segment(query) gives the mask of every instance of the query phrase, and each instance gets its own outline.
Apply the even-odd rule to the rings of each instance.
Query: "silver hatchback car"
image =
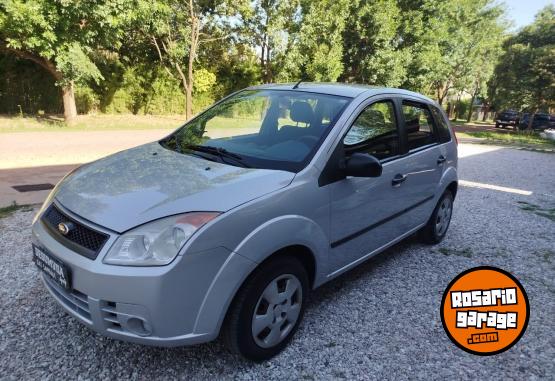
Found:
[[[160,141],[133,148],[83,166],[66,176],[54,189],[36,217],[32,228],[34,261],[40,269],[45,286],[60,305],[82,323],[104,335],[133,342],[161,346],[191,345],[216,339],[220,332],[231,349],[256,362],[269,358],[285,348],[301,321],[309,292],[417,231],[427,243],[441,242],[448,228],[457,187],[457,142],[440,107],[426,96],[404,90],[353,85],[306,83],[254,86],[226,97]]]

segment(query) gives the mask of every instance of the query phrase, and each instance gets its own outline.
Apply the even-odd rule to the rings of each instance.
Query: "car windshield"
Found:
[[[289,90],[244,90],[218,103],[196,117],[161,142],[164,147],[181,153],[194,155],[238,166],[298,171],[304,167],[314,154],[351,98]]]

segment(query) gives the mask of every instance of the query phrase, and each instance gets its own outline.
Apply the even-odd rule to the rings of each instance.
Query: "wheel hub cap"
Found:
[[[449,225],[452,212],[452,201],[448,198],[444,198],[441,203],[437,213],[435,229],[438,236],[443,235],[446,231]]]
[[[302,300],[302,289],[301,284],[297,277],[291,274],[286,274],[278,277],[269,283],[261,295],[257,303],[252,320],[252,334],[256,344],[263,348],[267,348],[272,347],[278,344],[286,338],[296,324],[301,310]]]

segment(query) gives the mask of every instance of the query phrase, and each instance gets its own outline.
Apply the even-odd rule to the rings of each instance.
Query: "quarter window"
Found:
[[[432,116],[429,110],[426,106],[420,104],[404,101],[402,105],[402,111],[404,116],[408,145],[409,150],[413,150],[424,146],[432,144],[437,142]]]
[[[379,159],[383,159],[395,156],[399,153],[399,139],[393,103],[390,101],[381,101],[368,106],[357,118],[344,138],[343,142],[345,147],[346,154],[349,155],[355,152],[363,152],[374,156]]]

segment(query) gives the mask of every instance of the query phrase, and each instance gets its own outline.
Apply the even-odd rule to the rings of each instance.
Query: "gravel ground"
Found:
[[[34,212],[19,212],[0,221],[0,359],[0,379],[109,379],[120,378],[143,379],[230,379],[425,379],[461,378],[504,379],[553,379],[555,375],[555,224],[553,217],[555,194],[554,155],[487,146],[461,145],[460,175],[463,180],[517,189],[511,192],[473,187],[461,187],[455,205],[454,215],[448,236],[440,245],[428,247],[409,239],[314,292],[308,307],[303,324],[289,347],[277,357],[263,364],[252,364],[230,355],[219,342],[189,348],[159,349],[120,342],[97,335],[75,321],[54,304],[39,280],[37,271],[31,261],[29,228]],[[449,341],[441,325],[439,310],[442,294],[449,281],[464,270],[479,265],[494,265],[509,271],[519,279],[528,293],[531,305],[531,317],[527,331],[519,343],[507,352],[491,357],[481,357],[465,353]],[[527,195],[519,191],[533,192]]]

